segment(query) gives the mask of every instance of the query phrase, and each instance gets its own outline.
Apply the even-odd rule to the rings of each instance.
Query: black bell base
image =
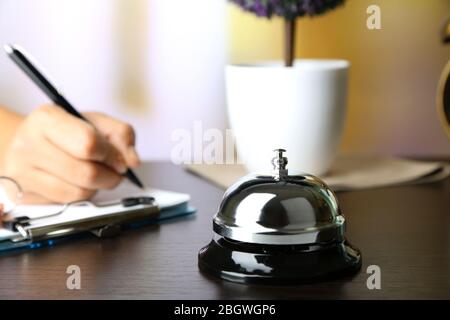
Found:
[[[219,278],[237,283],[252,284],[282,285],[308,283],[332,279],[336,277],[354,274],[360,270],[362,261],[360,251],[346,242],[330,244],[325,246],[295,245],[267,245],[243,243],[222,237],[215,237],[208,245],[200,250],[198,257],[198,264],[201,271]]]

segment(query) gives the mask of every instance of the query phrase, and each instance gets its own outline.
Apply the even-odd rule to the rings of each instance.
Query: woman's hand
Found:
[[[14,135],[4,157],[4,175],[14,178],[22,187],[25,193],[25,201],[34,203],[49,202],[63,203],[91,198],[100,189],[110,189],[116,187],[120,182],[127,167],[135,167],[139,165],[139,159],[134,147],[135,138],[132,126],[99,113],[85,113],[84,115],[93,125],[73,116],[56,106],[45,105],[34,111],[22,121]]]

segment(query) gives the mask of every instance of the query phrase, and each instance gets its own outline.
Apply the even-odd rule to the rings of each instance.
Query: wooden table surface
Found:
[[[147,163],[139,171],[145,182],[153,187],[162,188],[191,194],[193,205],[199,210],[194,218],[124,232],[121,236],[109,239],[84,238],[50,247],[0,257],[0,299],[76,299],[81,298],[94,299],[265,299],[300,298],[379,299],[425,298],[450,299],[450,179],[434,184],[378,189],[337,194],[348,222],[347,237],[363,252],[363,267],[355,277],[314,284],[295,286],[251,286],[231,283],[209,278],[200,273],[197,267],[197,251],[212,238],[212,217],[221,199],[223,191],[169,163]],[[78,265],[81,269],[81,290],[67,290],[66,285],[66,268],[70,265]],[[368,265],[378,265],[381,269],[381,290],[369,290],[366,285],[367,275],[366,270]]]

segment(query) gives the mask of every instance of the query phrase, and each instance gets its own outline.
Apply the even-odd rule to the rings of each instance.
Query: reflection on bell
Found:
[[[361,255],[359,250],[350,245],[344,237],[345,219],[339,208],[336,197],[323,181],[309,174],[290,176],[286,167],[288,159],[282,155],[285,150],[276,149],[277,155],[272,161],[275,170],[272,176],[254,175],[245,176],[226,191],[218,211],[213,220],[213,240],[199,252],[199,267],[201,271],[226,280],[243,283],[288,284],[318,281],[336,276],[357,272],[361,266]]]

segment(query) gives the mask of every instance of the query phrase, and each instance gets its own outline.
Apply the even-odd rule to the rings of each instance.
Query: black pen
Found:
[[[85,121],[90,122],[77,111],[67,100],[51,83],[27,58],[16,46],[10,45],[4,45],[5,50],[9,56],[17,65],[21,70],[25,72],[34,83],[51,99],[54,104],[61,107],[70,114]],[[131,169],[128,168],[124,174],[129,180],[140,188],[145,188],[141,182]]]

